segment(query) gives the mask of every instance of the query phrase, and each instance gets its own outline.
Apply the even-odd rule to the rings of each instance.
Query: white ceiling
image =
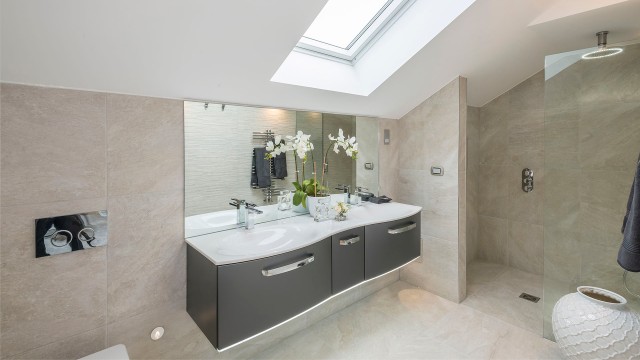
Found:
[[[197,99],[221,102],[395,118],[401,117],[458,75],[468,77],[468,103],[477,106],[484,104],[543,68],[545,55],[595,46],[595,31],[610,30],[609,43],[640,39],[640,0],[478,0],[467,10],[370,95],[365,97],[271,82],[271,78],[327,0],[232,0],[134,0],[1,0],[1,81],[181,99]]]

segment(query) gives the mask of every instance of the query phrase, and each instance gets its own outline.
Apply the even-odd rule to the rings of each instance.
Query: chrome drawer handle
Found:
[[[263,269],[262,272],[263,276],[272,276],[281,274],[303,267],[309,264],[315,260],[314,255],[310,255],[310,256],[302,260],[290,264],[275,268],[271,269]]]
[[[344,246],[354,244],[360,241],[360,237],[359,236],[355,236],[353,237],[339,240],[339,245]]]
[[[398,227],[388,228],[388,233],[391,234],[398,234],[403,233],[409,231],[413,229],[417,226],[415,222],[411,222],[411,223],[399,226]]]

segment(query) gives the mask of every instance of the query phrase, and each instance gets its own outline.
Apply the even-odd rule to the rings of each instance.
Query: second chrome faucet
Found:
[[[244,225],[245,229],[253,229],[255,225],[255,215],[264,213],[262,211],[256,208],[256,204],[249,203],[243,200],[232,198],[229,204],[236,207],[237,213],[237,225]]]

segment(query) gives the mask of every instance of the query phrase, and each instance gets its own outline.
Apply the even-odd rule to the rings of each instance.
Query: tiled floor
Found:
[[[146,341],[128,347],[131,358],[202,359],[560,359],[556,344],[537,335],[465,305],[451,302],[399,280],[389,286],[287,338],[265,350],[249,356],[247,349],[233,349],[220,353],[216,352],[190,318],[184,311],[165,314],[167,324],[172,324],[173,331],[157,342]]]
[[[454,303],[412,286],[399,280],[392,285],[287,339],[256,356],[265,359],[560,359],[555,343],[462,304]]]
[[[499,264],[483,262],[472,262],[467,268],[467,297],[462,304],[487,314],[498,318],[506,322],[542,336],[543,322],[543,304],[542,297],[543,281],[542,276],[529,273]],[[540,301],[535,303],[519,298],[522,292],[539,297]]]

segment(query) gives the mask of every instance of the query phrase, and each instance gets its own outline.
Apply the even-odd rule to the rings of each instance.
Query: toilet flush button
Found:
[[[151,335],[150,335],[152,340],[158,340],[163,336],[164,332],[164,328],[162,327],[157,327],[152,330]]]

